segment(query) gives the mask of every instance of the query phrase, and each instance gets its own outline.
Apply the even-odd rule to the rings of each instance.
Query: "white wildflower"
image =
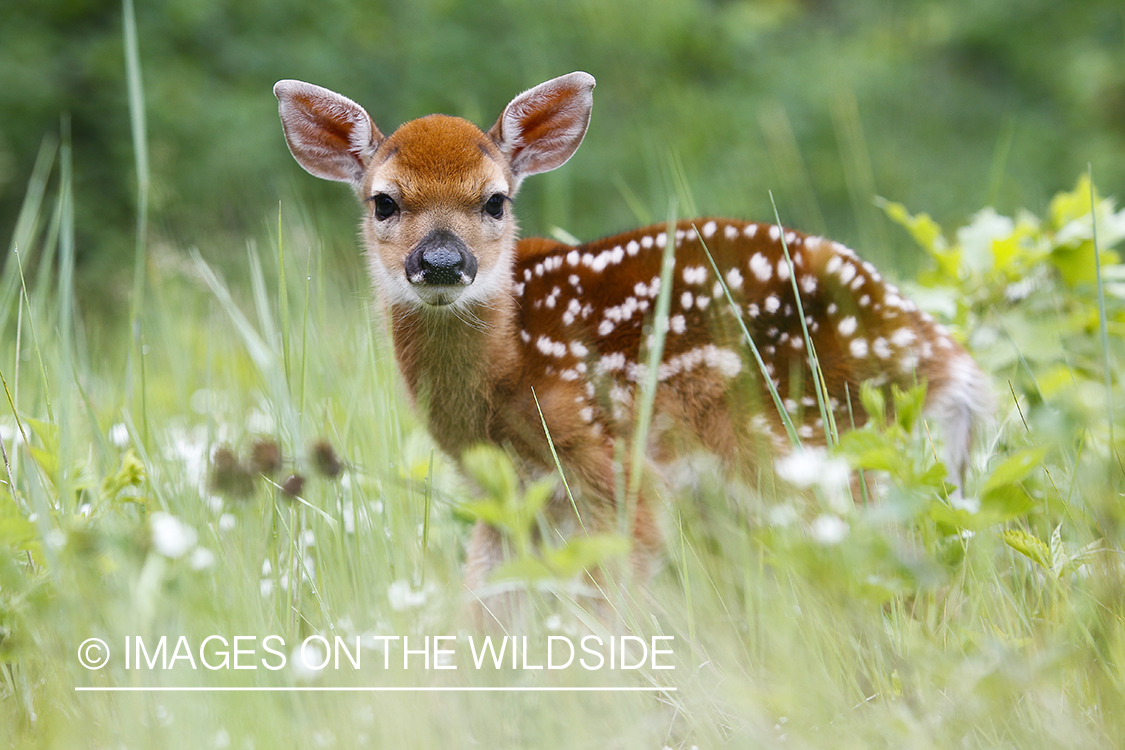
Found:
[[[128,446],[130,441],[130,436],[127,426],[123,423],[117,423],[110,428],[109,435],[110,441],[118,448],[124,448]]]
[[[215,555],[210,549],[203,547],[198,547],[192,551],[190,559],[190,565],[195,570],[202,570],[213,566],[215,559]]]
[[[391,607],[396,611],[401,611],[410,608],[418,607],[425,603],[428,591],[415,591],[407,581],[399,580],[392,583],[388,588],[388,597]]]
[[[768,519],[771,526],[783,528],[788,527],[797,522],[798,518],[798,512],[792,504],[786,503],[769,508]]]
[[[777,460],[775,467],[779,476],[795,486],[804,489],[816,487],[822,490],[830,508],[837,513],[844,514],[850,511],[852,507],[848,494],[850,479],[850,468],[844,459],[837,457],[829,458],[824,448],[818,447],[801,447]]]
[[[181,557],[196,544],[197,534],[195,530],[172,515],[161,510],[152,514],[150,521],[150,526],[152,534],[152,544],[156,551],[166,557],[174,559]]]
[[[833,545],[842,541],[848,535],[849,527],[847,523],[837,516],[829,514],[822,514],[813,521],[810,532],[814,539],[823,545]]]

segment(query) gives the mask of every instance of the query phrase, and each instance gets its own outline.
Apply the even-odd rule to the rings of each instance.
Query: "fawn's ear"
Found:
[[[274,87],[274,93],[279,101],[279,113],[288,147],[299,164],[312,175],[325,179],[350,183],[357,191],[361,188],[369,160],[384,137],[375,126],[366,111],[352,100],[321,87],[295,80],[281,80]]]
[[[555,169],[565,163],[578,148],[586,132],[592,109],[592,91],[595,86],[595,79],[585,72],[575,72],[543,83],[521,94],[510,102],[489,132],[509,159],[514,180],[513,193],[525,176]]]

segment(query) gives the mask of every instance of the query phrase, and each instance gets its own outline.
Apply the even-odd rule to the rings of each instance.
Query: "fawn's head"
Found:
[[[349,183],[365,206],[362,231],[369,250],[370,271],[390,303],[417,306],[467,305],[485,301],[508,288],[517,227],[509,205],[524,177],[562,166],[577,149],[585,134],[592,106],[593,77],[580,71],[541,84],[512,99],[487,134],[464,119],[434,114],[404,124],[389,136],[383,136],[362,106],[332,91],[300,81],[282,80],[273,87],[287,143],[295,159],[313,176]]]

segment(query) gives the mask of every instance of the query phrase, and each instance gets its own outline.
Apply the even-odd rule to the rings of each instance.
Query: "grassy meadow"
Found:
[[[358,254],[342,255],[322,197],[283,199],[253,225],[180,240],[161,223],[160,153],[150,159],[148,110],[135,27],[124,24],[124,76],[133,170],[136,231],[117,251],[132,262],[87,295],[80,237],[100,231],[76,210],[76,150],[67,128],[44,138],[24,185],[0,278],[0,439],[0,746],[19,748],[721,748],[1125,748],[1125,392],[1118,374],[1125,361],[1125,211],[1097,189],[1099,170],[1053,176],[1065,188],[1023,210],[975,206],[967,219],[938,226],[926,210],[872,195],[861,147],[850,150],[841,178],[858,198],[857,231],[907,246],[912,259],[890,268],[905,293],[950,327],[991,377],[998,409],[981,438],[963,496],[950,491],[917,408],[921,391],[895,394],[894,417],[842,436],[828,454],[808,453],[778,468],[805,490],[776,496],[726,482],[702,456],[689,483],[663,493],[667,562],[648,587],[610,586],[606,595],[622,626],[613,632],[574,595],[573,574],[592,563],[623,571],[621,539],[520,553],[498,585],[528,588],[531,610],[511,631],[529,651],[475,667],[482,636],[469,626],[461,582],[465,543],[474,517],[500,518],[516,538],[530,533],[546,485],[521,485],[503,454],[478,454],[464,478],[436,448],[410,408]],[[546,644],[629,633],[650,645],[647,660],[602,649],[599,667],[547,668]],[[646,155],[682,214],[724,187],[693,191],[684,164],[654,144]],[[660,222],[670,202],[639,194],[618,178],[616,211]],[[841,498],[842,466],[876,475],[879,497]],[[539,214],[532,224],[582,233],[590,213],[579,196],[573,213]],[[815,215],[797,178],[777,195],[779,216]],[[971,194],[996,198],[1004,169],[980,162]],[[579,193],[592,174],[558,180],[528,203]],[[868,392],[869,411],[888,407]],[[752,200],[770,206],[766,185]]]

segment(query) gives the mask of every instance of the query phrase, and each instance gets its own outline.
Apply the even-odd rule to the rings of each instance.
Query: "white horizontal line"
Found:
[[[540,686],[518,687],[452,687],[446,686],[424,687],[375,687],[363,686],[355,687],[293,686],[240,687],[166,686],[144,687],[129,686],[113,687],[77,687],[73,688],[77,692],[663,692],[678,691],[677,687],[588,687],[568,686],[554,687]]]

